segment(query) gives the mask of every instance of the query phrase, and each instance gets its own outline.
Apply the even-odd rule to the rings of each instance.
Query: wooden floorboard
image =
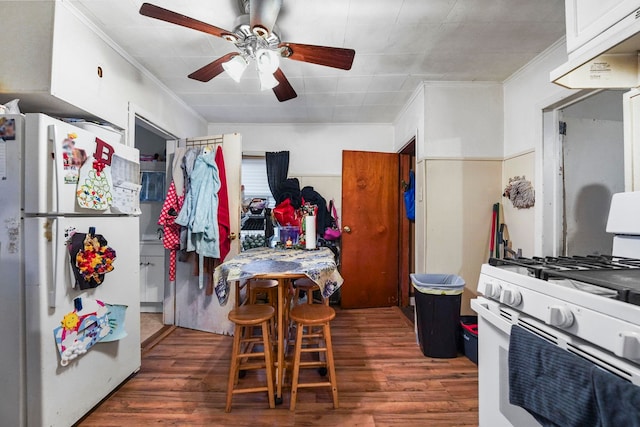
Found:
[[[339,394],[340,409],[333,409],[330,391],[326,389],[299,389],[296,412],[289,412],[288,388],[285,384],[284,404],[269,410],[265,393],[234,395],[232,413],[224,413],[227,379],[232,341],[231,337],[178,328],[143,352],[141,370],[80,422],[77,426],[90,427],[165,425],[174,426],[370,426],[380,427],[419,426],[478,426],[478,399],[477,366],[463,356],[451,359],[437,359],[424,356],[417,345],[413,325],[398,307],[344,310],[336,308],[337,316],[331,324]],[[249,372],[242,381],[264,380],[263,373]],[[318,375],[313,369],[306,375]]]

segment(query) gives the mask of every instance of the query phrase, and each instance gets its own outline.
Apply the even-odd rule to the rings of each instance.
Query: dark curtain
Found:
[[[282,183],[287,179],[289,163],[289,151],[282,151],[280,152],[266,152],[266,169],[269,187],[274,198],[277,201],[280,195]]]

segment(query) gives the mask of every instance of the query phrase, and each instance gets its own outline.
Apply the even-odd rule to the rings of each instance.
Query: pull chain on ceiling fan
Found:
[[[142,3],[140,14],[160,20],[196,30],[222,38],[234,44],[239,51],[229,53],[193,72],[187,77],[204,82],[210,81],[225,70],[234,81],[238,82],[251,60],[255,61],[260,79],[261,90],[272,89],[280,103],[298,96],[280,68],[279,59],[284,58],[347,70],[351,69],[355,53],[352,49],[282,42],[275,25],[283,0],[238,0],[241,8],[245,13],[237,18],[234,30],[229,31],[154,5],[149,3]]]

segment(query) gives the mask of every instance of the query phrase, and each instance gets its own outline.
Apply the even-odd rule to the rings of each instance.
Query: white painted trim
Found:
[[[508,156],[504,157],[504,161],[510,160],[527,155],[535,152],[535,149],[531,148],[533,149],[526,150],[522,152],[513,154]]]
[[[502,157],[450,157],[442,156],[444,157],[432,156],[424,157],[419,160],[433,161],[503,161],[506,159]]]
[[[218,128],[226,126],[256,127],[262,128],[269,127],[280,127],[284,126],[291,127],[306,127],[313,126],[326,128],[327,127],[363,126],[371,127],[369,126],[389,127],[394,125],[391,123],[365,123],[361,122],[345,123],[320,123],[316,122],[306,123],[284,123],[280,122],[276,123],[238,123],[208,122],[209,125],[212,125]]]
[[[530,61],[519,69],[513,73],[502,82],[507,85],[510,81],[518,78],[532,67],[539,63],[544,61],[548,55],[555,51],[558,46],[562,44],[562,45],[566,46],[566,37],[562,35],[562,37]]]
[[[458,87],[481,86],[503,86],[503,83],[499,81],[424,81],[423,83],[425,87]]]
[[[340,174],[304,174],[296,173],[291,175],[294,177],[303,178],[311,178],[315,177],[322,178],[334,177],[339,178],[343,176]]]
[[[421,81],[408,99],[400,110],[391,124],[395,127],[397,124],[399,117],[402,117],[412,104],[415,99],[423,92],[425,83],[424,81]],[[416,135],[416,142],[417,140],[417,133]]]

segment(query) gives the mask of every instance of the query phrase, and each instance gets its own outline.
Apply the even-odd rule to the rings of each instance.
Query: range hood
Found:
[[[640,48],[640,15],[639,11],[635,11],[616,24],[569,54],[568,62],[550,72],[550,78],[552,82],[570,89],[592,89],[599,88],[626,89],[640,86],[639,56]]]

